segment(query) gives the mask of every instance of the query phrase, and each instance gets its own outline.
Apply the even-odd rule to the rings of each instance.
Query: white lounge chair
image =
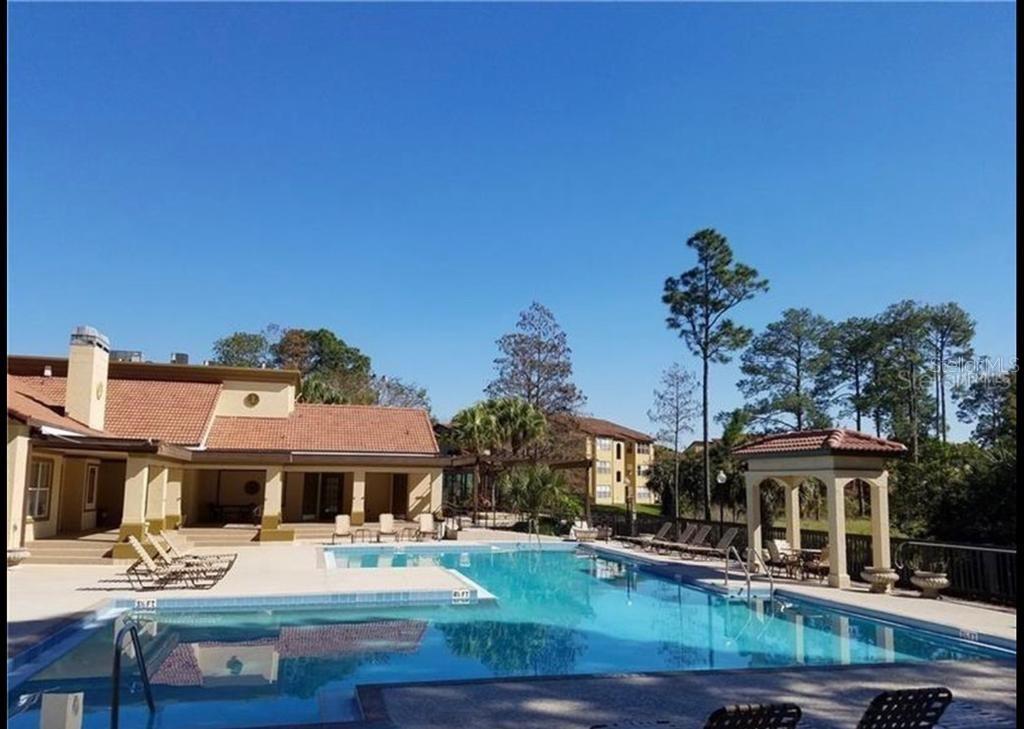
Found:
[[[597,530],[590,528],[586,521],[577,519],[570,529],[569,536],[570,539],[582,542],[587,541],[594,541],[597,537]]]
[[[334,530],[332,536],[332,544],[336,543],[337,539],[342,538],[347,538],[354,543],[354,535],[351,528],[351,522],[350,515],[344,514],[340,514],[335,517],[334,526]]]
[[[144,547],[135,536],[128,536],[128,542],[138,556],[138,561],[129,567],[126,572],[130,579],[134,577],[138,582],[140,589],[162,589],[175,582],[185,582],[193,587],[208,589],[216,582],[210,580],[203,570],[195,565],[182,562],[174,562],[170,564],[159,564],[153,560]]]
[[[385,537],[390,537],[393,541],[398,541],[398,533],[395,528],[393,515],[389,513],[384,513],[379,516],[379,524],[378,541],[383,541]]]
[[[419,541],[425,538],[436,539],[438,534],[434,519],[431,513],[417,515],[418,527],[416,537]]]

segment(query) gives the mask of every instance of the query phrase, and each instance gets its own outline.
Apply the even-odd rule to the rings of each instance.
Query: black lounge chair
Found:
[[[621,542],[635,545],[643,547],[649,546],[652,542],[663,539],[672,527],[672,523],[665,521],[656,534],[645,534],[637,537],[629,536],[622,536],[618,538]]]
[[[681,536],[679,541],[673,542],[664,541],[655,543],[653,546],[659,553],[666,552],[675,552],[684,553],[694,548],[703,547],[709,547],[707,540],[710,534],[712,526],[708,525],[701,525],[692,536],[691,538],[687,539],[685,534]]]
[[[704,729],[789,729],[797,726],[802,714],[798,706],[791,704],[779,704],[777,705],[739,705],[720,708],[711,714],[704,725]],[[628,727],[649,727],[653,729],[681,729],[693,727],[692,719],[679,720],[659,719],[657,720],[628,720],[624,722],[605,723],[593,725],[589,729],[624,729]]]
[[[888,691],[881,693],[874,698],[858,724],[856,729],[929,729],[935,727],[953,698],[950,689],[942,687]]]
[[[723,558],[727,557],[728,551],[739,532],[738,527],[730,527],[723,534],[714,547],[706,546],[693,545],[681,550],[681,557],[690,556],[710,559],[714,557],[719,557]]]

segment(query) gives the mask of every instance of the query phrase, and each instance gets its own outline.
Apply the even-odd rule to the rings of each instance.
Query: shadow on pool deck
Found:
[[[358,692],[369,726],[394,726],[403,729],[431,729],[484,726],[495,729],[586,729],[595,724],[654,719],[688,720],[698,729],[712,710],[727,704],[793,702],[802,707],[805,718],[800,726],[834,729],[854,727],[871,699],[883,690],[942,685],[951,688],[955,698],[941,726],[958,729],[1015,726],[1016,704],[1016,668],[1012,662],[980,661],[919,664],[900,664],[713,671],[446,682],[400,686],[363,686]]]

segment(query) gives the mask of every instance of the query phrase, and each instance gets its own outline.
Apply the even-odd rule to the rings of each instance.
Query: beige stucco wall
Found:
[[[370,521],[376,521],[381,513],[387,513],[391,512],[392,478],[392,473],[366,473],[365,509],[366,519]]]
[[[7,436],[8,440],[7,457],[7,543],[8,549],[21,547],[24,517],[25,490],[30,450],[29,428],[23,424],[7,419]]]
[[[240,417],[286,417],[294,410],[295,398],[295,388],[289,383],[274,383],[227,381],[222,384],[215,411],[216,415]],[[253,392],[259,397],[259,403],[252,407],[245,405],[245,398]]]

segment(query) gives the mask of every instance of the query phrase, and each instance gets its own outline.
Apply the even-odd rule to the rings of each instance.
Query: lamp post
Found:
[[[720,514],[720,528],[719,537],[720,539],[724,529],[724,495],[720,493],[719,495],[721,499],[719,512]],[[716,481],[719,487],[719,491],[721,492],[721,487],[725,485],[728,479],[728,477],[722,469],[720,469],[716,477]]]

